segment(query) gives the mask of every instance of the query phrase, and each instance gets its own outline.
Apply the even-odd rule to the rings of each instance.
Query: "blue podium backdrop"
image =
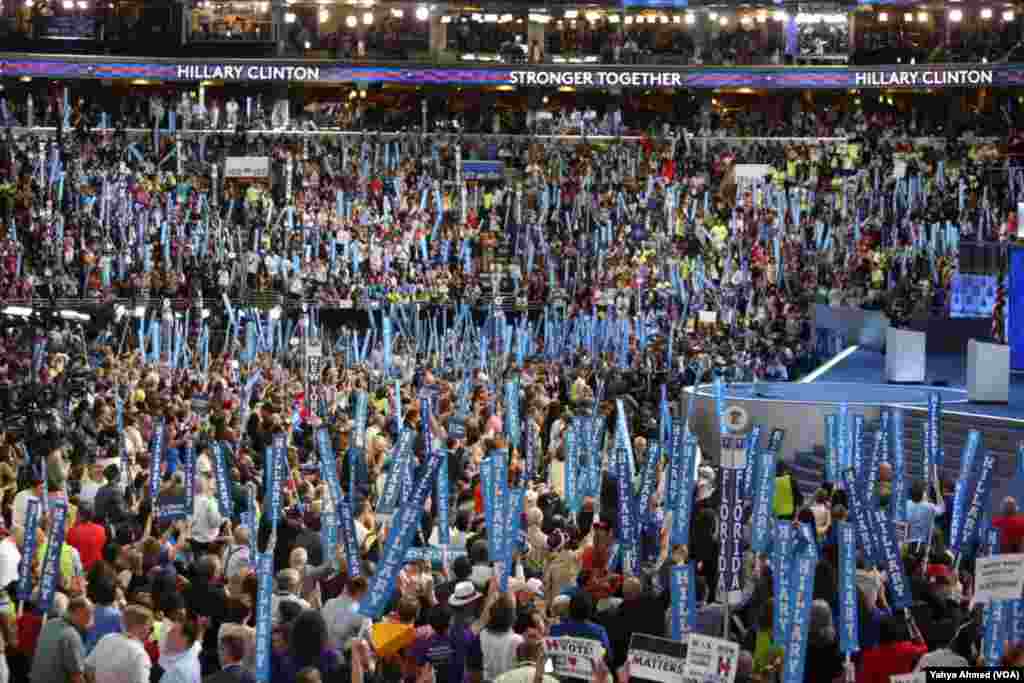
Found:
[[[1008,314],[1006,318],[1006,334],[1011,352],[1011,369],[1018,370],[1024,370],[1024,248],[1010,248],[1010,271],[1008,297]]]
[[[991,317],[995,306],[997,279],[996,275],[957,274],[952,278],[951,289],[950,316],[954,318],[986,318]]]

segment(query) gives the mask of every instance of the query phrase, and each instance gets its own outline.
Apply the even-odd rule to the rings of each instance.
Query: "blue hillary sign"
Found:
[[[267,552],[259,557],[257,574],[258,580],[256,619],[256,679],[262,683],[270,683],[271,677],[271,649],[272,627],[271,598],[273,591],[273,556],[272,552]]]
[[[686,564],[673,566],[670,575],[671,613],[671,636],[673,640],[683,641],[689,633],[696,631],[696,586],[694,566],[691,562]]]
[[[838,567],[839,573],[840,625],[839,631],[841,652],[849,656],[859,650],[859,607],[858,590],[856,584],[856,543],[853,526],[848,522],[836,521],[839,557]]]
[[[39,520],[40,504],[38,500],[29,499],[27,507],[24,528],[24,545],[18,569],[18,583],[16,592],[18,601],[25,601],[31,598],[33,575],[32,568],[34,564],[38,543],[37,532]]]
[[[48,612],[52,606],[55,592],[58,588],[60,576],[60,558],[64,544],[66,522],[68,509],[66,504],[62,501],[56,501],[51,508],[51,519],[46,550],[43,561],[40,581],[38,607],[44,614]]]

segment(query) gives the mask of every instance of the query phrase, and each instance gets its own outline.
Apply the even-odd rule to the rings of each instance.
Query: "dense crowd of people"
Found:
[[[991,527],[1003,535],[993,546],[972,515],[959,514],[968,494],[941,482],[908,482],[876,451],[863,457],[865,493],[845,478],[802,492],[773,440],[747,449],[757,463],[745,477],[703,463],[679,402],[638,390],[607,354],[598,364],[566,351],[547,361],[548,327],[535,352],[514,361],[482,343],[478,370],[461,371],[457,345],[429,357],[387,340],[358,362],[339,352],[319,375],[306,376],[294,350],[263,350],[254,357],[228,349],[204,364],[178,364],[169,344],[123,353],[102,336],[88,342],[97,353],[95,376],[68,408],[67,431],[36,440],[8,430],[0,446],[5,524],[0,550],[3,585],[1,680],[135,682],[378,680],[523,681],[565,673],[546,662],[552,638],[583,638],[600,644],[592,680],[628,675],[632,635],[685,638],[688,632],[739,642],[736,681],[770,681],[801,657],[804,681],[832,682],[845,675],[837,624],[844,618],[860,635],[850,665],[858,682],[871,683],[926,667],[1024,662],[1015,644],[1020,636],[1015,616],[990,630],[991,613],[971,606],[974,546],[1014,553],[1020,547],[1024,525],[1012,498],[991,513]],[[838,580],[847,524],[875,510],[883,524],[905,520],[902,567],[873,554],[863,538],[855,578],[847,577],[858,603],[851,618]],[[38,359],[22,358],[15,337],[4,348],[25,375],[37,371],[45,387],[66,390],[83,360],[70,332],[52,331]],[[780,601],[778,578],[792,553],[782,546],[786,528],[793,528],[796,556],[812,552],[806,610]],[[723,510],[738,498],[744,511],[738,536],[719,525]],[[784,612],[807,620],[806,643],[797,646],[788,636]],[[461,319],[448,336],[487,341],[486,329]],[[676,596],[678,570],[692,571],[691,597]],[[642,342],[631,334],[629,354],[639,354]],[[734,549],[742,563],[727,573]]]
[[[61,150],[31,136],[9,139],[0,154],[6,179],[0,201],[12,219],[4,223],[4,287],[5,299],[211,296],[260,294],[336,305],[344,301],[483,301],[499,292],[525,302],[547,302],[560,289],[582,310],[622,291],[645,300],[671,294],[688,295],[725,318],[746,320],[803,311],[816,299],[897,309],[910,302],[939,312],[948,307],[959,241],[999,242],[1014,234],[1021,184],[1001,170],[1000,147],[949,131],[918,116],[805,111],[796,105],[785,126],[745,116],[728,124],[704,108],[690,133],[665,127],[635,142],[582,144],[510,138],[473,139],[409,136],[291,137],[268,134],[191,136],[182,142],[158,131],[143,138],[88,127],[110,117],[81,104],[69,119]],[[192,129],[203,124],[232,127],[242,121],[290,122],[287,104],[212,100],[202,104],[184,97],[180,101],[151,98],[146,115]],[[531,130],[626,133],[621,111],[590,111],[527,114]],[[262,155],[271,159],[265,176],[245,184],[226,178],[225,158]],[[771,136],[796,133],[810,140],[737,144],[714,140],[731,126],[736,134],[761,129]],[[459,161],[492,160],[511,182],[475,179]],[[714,283],[727,296],[703,297],[702,282]],[[10,102],[8,116],[30,118],[23,103]],[[928,297],[917,297],[922,281],[929,283]],[[38,103],[40,121],[51,105]]]
[[[0,681],[65,682],[330,681],[539,681],[566,671],[550,643],[568,637],[599,643],[592,680],[628,675],[631,635],[730,637],[740,645],[736,681],[767,681],[797,668],[799,680],[828,683],[845,674],[843,654],[859,683],[878,683],[922,667],[1022,661],[1017,623],[973,608],[971,580],[976,553],[1017,551],[1024,529],[1012,499],[990,515],[1001,540],[964,520],[965,493],[933,481],[907,482],[895,452],[838,460],[861,471],[858,485],[827,475],[820,490],[801,491],[774,441],[749,444],[746,474],[703,462],[679,387],[708,380],[786,380],[808,371],[820,347],[809,326],[814,303],[881,308],[898,321],[947,311],[960,239],[1001,240],[1017,230],[1010,210],[1024,185],[986,173],[997,152],[971,137],[907,144],[899,125],[922,136],[932,131],[924,121],[795,111],[787,127],[844,142],[733,145],[669,128],[635,142],[600,144],[430,136],[293,137],[275,133],[200,136],[179,141],[157,129],[139,139],[122,130],[93,130],[99,112],[70,105],[56,142],[8,135],[0,150],[5,302],[168,300],[168,308],[127,316],[80,339],[56,320],[4,329],[7,388],[52,398],[55,427],[41,432],[33,419],[5,429],[0,446],[5,525],[0,543]],[[250,103],[152,99],[145,115],[187,126],[220,117],[230,125]],[[904,520],[907,540],[887,557],[862,535],[855,580],[846,564],[849,524],[867,519],[881,533]],[[368,330],[328,330],[317,307],[373,308]],[[232,157],[269,157],[267,176],[224,179]],[[191,313],[190,302],[226,301],[227,333],[212,345],[216,317]],[[459,161],[502,161],[513,182],[472,179],[481,167]],[[699,120],[701,134],[726,126],[705,110]],[[4,101],[3,117],[28,115],[20,103]],[[838,623],[854,623],[860,643],[851,646]],[[736,528],[721,516],[739,496]],[[267,106],[267,120],[291,112]]]

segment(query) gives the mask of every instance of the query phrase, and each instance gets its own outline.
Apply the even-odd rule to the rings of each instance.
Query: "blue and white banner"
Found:
[[[891,408],[890,426],[889,433],[891,441],[891,455],[893,475],[892,490],[889,506],[890,514],[894,520],[903,522],[907,521],[906,516],[907,491],[906,476],[906,462],[904,444],[904,419],[903,408]]]
[[[496,524],[495,515],[495,484],[494,464],[496,456],[493,450],[480,462],[480,486],[485,518],[485,525],[488,530],[494,529]],[[497,557],[498,550],[495,544],[494,534],[489,533],[487,538],[488,546],[488,557]]]
[[[328,505],[328,509],[322,513],[321,520],[320,538],[323,550],[323,555],[326,561],[331,561],[335,556],[337,548],[338,538],[338,528],[337,513]]]
[[[631,576],[639,576],[639,552],[637,518],[635,507],[636,503],[633,495],[632,478],[625,452],[618,448],[619,452],[616,461],[617,470],[618,514],[618,520],[617,539],[624,555],[623,560],[624,573]]]
[[[355,448],[366,449],[366,433],[368,414],[368,397],[367,392],[363,391],[355,391],[354,412],[354,423],[353,427],[354,445]]]
[[[522,425],[522,433],[524,456],[524,468],[525,484],[531,482],[536,475],[536,448],[532,423],[528,415],[524,415]]]
[[[319,457],[319,467],[321,478],[326,484],[333,503],[337,505],[343,496],[338,475],[336,457],[332,446],[329,432],[327,428],[323,427],[316,431],[315,439]],[[396,467],[393,460],[392,468]]]
[[[752,499],[756,487],[757,473],[757,468],[759,464],[759,460],[758,456],[760,452],[759,444],[761,435],[763,429],[760,424],[755,424],[745,441],[745,458],[743,474],[741,482],[742,492],[741,497],[746,500]]]
[[[574,418],[573,422],[566,426],[564,440],[565,457],[564,464],[564,492],[566,505],[570,513],[579,514],[582,502],[580,494],[579,477],[580,432],[578,425],[582,418]]]
[[[796,534],[792,523],[787,521],[776,522],[771,562],[773,585],[773,593],[775,597],[775,604],[773,614],[773,642],[780,644],[788,644],[787,635],[789,631],[790,614],[792,609],[792,595],[789,589],[789,582],[793,561],[793,553],[796,542]]]
[[[519,533],[524,506],[524,490],[517,488],[508,491],[506,502],[506,516],[504,522],[506,532],[504,536],[502,551],[497,565],[499,570],[499,590],[504,593],[508,591],[508,583],[513,563],[513,557],[518,545]]]
[[[33,344],[32,365],[32,381],[35,382],[39,381],[41,370],[43,366],[46,354],[45,353],[47,342],[45,338],[40,337],[35,339]]]
[[[342,496],[337,504],[337,523],[341,531],[340,541],[343,545],[348,575],[351,579],[362,575],[362,569],[359,546],[354,523],[353,509],[350,500],[346,497]],[[324,556],[329,560],[334,556]]]
[[[423,475],[416,483],[415,489],[411,497],[403,503],[390,529],[382,558],[378,565],[377,572],[372,578],[370,589],[360,604],[359,611],[361,615],[371,619],[378,619],[388,604],[394,591],[397,577],[404,564],[404,559],[419,526],[425,500],[432,488],[444,454],[439,448],[428,457]],[[423,419],[427,419],[429,415],[422,415]]]
[[[222,516],[226,518],[231,518],[233,511],[232,498],[230,494],[227,472],[224,455],[224,450],[228,446],[219,442],[211,442],[211,449],[213,456],[216,480],[216,492],[219,511]]]
[[[680,488],[683,484],[682,476],[682,466],[683,450],[687,431],[682,421],[675,421],[671,427],[671,436],[669,441],[668,460],[668,478],[666,508],[673,511],[677,504]]]
[[[859,479],[865,480],[865,467],[866,465],[863,451],[863,447],[865,423],[865,418],[863,414],[856,414],[853,419],[854,425],[852,439],[852,452],[853,466]]]
[[[155,428],[151,445],[151,454],[149,478],[149,491],[154,511],[156,508],[156,502],[158,498],[161,478],[161,462],[163,453],[164,441],[164,430],[165,426],[164,419],[161,418]]]
[[[670,577],[671,612],[671,636],[672,640],[683,642],[690,632],[696,632],[696,593],[697,589],[693,561],[682,565],[676,565],[671,568]]]
[[[403,475],[407,458],[412,456],[412,445],[415,434],[412,430],[404,429],[398,437],[396,445],[392,448],[391,463],[385,482],[384,487],[377,502],[376,513],[380,515],[392,515],[399,505],[401,500],[401,492]],[[482,464],[481,471],[484,469]]]
[[[983,616],[984,633],[982,648],[985,666],[999,666],[1005,647],[1005,641],[1012,637],[1016,628],[1013,622],[1015,615],[1015,604],[1021,600],[1008,601],[991,599],[984,607]],[[989,556],[996,556],[999,552],[999,529],[992,528],[987,531],[987,551]]]
[[[661,449],[657,440],[651,439],[648,444],[645,456],[645,460],[642,472],[641,483],[637,508],[637,512],[641,520],[648,514],[651,500],[657,486],[658,471]]]
[[[758,480],[755,489],[751,538],[751,549],[756,553],[762,554],[767,552],[771,544],[771,534],[775,519],[773,507],[775,490],[776,453],[772,448],[758,452],[759,463],[756,471]]]
[[[42,566],[37,607],[44,614],[48,613],[52,606],[55,592],[59,588],[60,574],[60,559],[65,537],[65,531],[68,509],[66,504],[60,499],[52,502],[50,526],[47,538],[47,544]]]
[[[981,440],[980,433],[976,430],[970,430],[962,451],[960,465],[959,476],[954,487],[953,508],[951,514],[949,548],[956,554],[960,548],[964,523],[964,515],[974,461]]]
[[[844,402],[839,405],[837,443],[839,464],[840,468],[839,476],[841,477],[841,472],[853,466],[853,462],[850,436],[851,430],[849,408],[849,404]]]
[[[687,434],[682,450],[682,457],[678,457],[672,466],[675,471],[674,476],[678,483],[675,505],[672,509],[673,517],[670,542],[672,546],[679,545],[687,545],[689,541],[689,530],[693,504],[693,495],[695,462],[697,449],[697,440],[695,435]],[[674,432],[678,425],[673,425]]]
[[[843,485],[847,492],[849,499],[849,514],[854,526],[857,539],[870,566],[874,566],[882,561],[881,548],[875,543],[874,530],[874,524],[867,506],[863,501],[863,497],[860,486],[858,487],[856,474],[853,467],[843,471],[842,476]]]
[[[244,514],[242,522],[249,530],[249,561],[252,568],[255,569],[258,561],[258,549],[257,547],[259,518],[256,499],[256,487],[251,485],[247,487],[248,491],[247,498],[247,510]]]
[[[443,455],[435,485],[435,492],[437,511],[438,541],[443,546],[448,546],[451,542],[449,498],[449,452],[445,449],[440,449]]]
[[[722,467],[720,471],[721,475],[720,533],[719,571],[718,594],[722,600],[726,593],[733,593],[741,591],[742,557],[742,532],[744,507],[739,491],[742,469]]]
[[[281,474],[281,460],[286,458],[284,435],[279,434],[274,436],[271,447],[267,449],[265,466],[269,468],[269,476],[265,477],[267,489],[264,498],[265,503],[272,527],[276,530],[281,511],[281,491],[282,487]]]
[[[907,609],[912,606],[913,598],[905,573],[900,547],[896,539],[891,520],[883,510],[873,507],[871,512],[876,530],[876,536],[880,543],[885,569],[887,573],[889,586],[888,597],[890,606],[897,610]]]
[[[979,531],[981,520],[989,511],[990,505],[991,483],[995,460],[991,454],[987,453],[984,457],[971,503],[964,518],[962,529],[959,535],[957,547],[951,547],[952,552],[957,556],[970,551],[974,545]]]
[[[593,445],[586,463],[588,495],[595,498],[599,497],[601,482],[601,454],[604,449],[606,441],[607,424],[603,416],[599,417],[590,417],[589,422],[588,433]]]
[[[805,678],[806,655],[811,608],[813,601],[815,571],[818,559],[816,543],[812,542],[798,542],[798,552],[792,567],[787,588],[793,602],[791,606],[788,627],[785,632],[786,636],[782,642],[786,651],[783,674],[783,683],[803,683]]]
[[[716,423],[719,427],[719,434],[724,435],[729,433],[725,418],[724,383],[721,376],[716,375],[713,381],[714,403],[716,419]],[[689,414],[686,419],[689,419]]]
[[[615,440],[615,451],[621,449],[625,454],[628,465],[627,470],[631,481],[635,470],[635,459],[632,447],[632,441],[626,418],[624,405],[622,399],[616,399],[616,404],[617,418]]]
[[[515,380],[509,380],[504,383],[504,430],[513,448],[519,449],[520,445],[519,392],[519,383]]]
[[[501,521],[507,519],[506,510],[506,505],[509,498],[508,475],[508,449],[495,449],[492,454],[492,464],[494,480],[492,502],[492,518],[496,525],[488,529],[488,538],[493,537],[494,553],[488,557],[500,558],[506,541],[508,530]]]
[[[383,361],[385,374],[385,378],[390,377],[392,362],[392,323],[390,315],[384,312],[382,321],[383,339]]]
[[[942,412],[942,403],[941,394],[937,392],[929,393],[928,406],[927,430],[928,436],[927,442],[926,461],[930,471],[933,466],[941,465],[943,457],[942,452],[941,416]]]
[[[878,472],[884,435],[883,431],[881,428],[874,433],[872,450],[867,461],[863,465],[865,468],[862,473],[862,477],[865,489],[865,501],[874,508],[879,505],[878,493]]]
[[[21,557],[18,567],[18,581],[16,595],[17,601],[28,601],[31,597],[33,586],[33,570],[38,543],[37,533],[39,522],[40,504],[38,500],[30,499],[27,506],[24,528],[24,543]]]
[[[184,464],[183,462],[185,481],[185,511],[190,518],[194,513],[195,507],[195,451],[193,445],[188,445],[184,451]]]
[[[271,598],[273,591],[274,578],[273,565],[273,554],[268,551],[259,557],[257,574],[258,580],[258,585],[256,615],[256,680],[262,683],[271,683],[271,678],[272,617],[271,610]]]
[[[417,547],[409,548],[405,557],[406,562],[417,560],[424,561],[428,561],[435,567],[444,565],[446,558],[449,563],[457,558],[469,556],[465,548],[450,548],[446,549],[435,546],[428,547]]]
[[[856,582],[856,542],[853,525],[845,521],[835,521],[838,543],[839,605],[840,624],[839,622],[840,650],[844,655],[850,655],[859,650],[859,600]]]
[[[825,415],[825,483],[836,483],[839,470],[838,423],[838,416],[833,413]]]

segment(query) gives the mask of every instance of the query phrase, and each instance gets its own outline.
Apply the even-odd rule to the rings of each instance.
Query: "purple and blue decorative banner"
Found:
[[[307,61],[299,64],[257,60],[170,62],[144,59],[124,60],[106,57],[43,57],[12,54],[0,67],[0,75],[6,78],[31,77],[57,79],[141,79],[193,82],[208,80],[253,83],[283,82],[310,83],[389,83],[422,86],[500,86],[652,89],[657,88],[696,88],[749,87],[759,89],[848,89],[972,87],[1013,87],[1024,83],[1024,64],[895,65],[872,67],[839,66],[831,67],[707,67],[571,65],[479,67],[353,66],[344,62]],[[678,6],[682,0],[624,0],[642,2],[647,6]]]

